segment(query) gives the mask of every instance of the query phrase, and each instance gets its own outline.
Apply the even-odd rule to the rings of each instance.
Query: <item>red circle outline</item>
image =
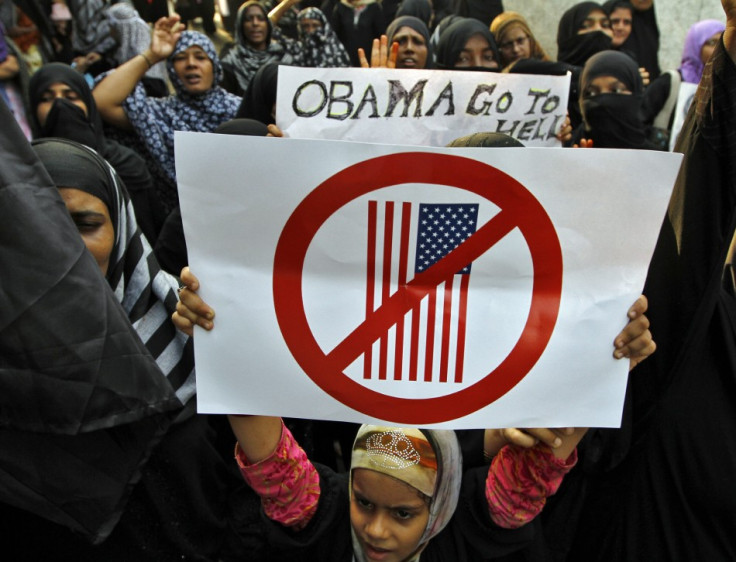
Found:
[[[551,220],[537,199],[518,181],[494,167],[466,157],[431,153],[410,152],[383,156],[360,162],[334,174],[309,193],[293,212],[284,227],[275,250],[273,284],[275,312],[285,343],[306,374],[323,390],[344,404],[367,415],[401,424],[421,425],[438,423],[465,416],[497,400],[522,380],[541,356],[553,332],[559,311],[562,285],[562,254],[558,238]],[[435,184],[460,188],[479,195],[518,217],[518,226],[527,242],[532,258],[534,277],[530,310],[521,336],[509,355],[490,373],[469,387],[444,396],[418,399],[394,397],[371,390],[353,381],[338,367],[332,365],[314,337],[307,320],[303,303],[302,274],[307,251],[315,235],[324,222],[343,206],[358,197],[385,187],[411,183]]]

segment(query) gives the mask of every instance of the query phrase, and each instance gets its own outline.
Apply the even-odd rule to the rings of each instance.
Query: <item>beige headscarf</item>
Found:
[[[448,524],[454,513],[457,505],[462,477],[462,459],[459,445],[455,433],[450,431],[363,425],[359,430],[354,443],[352,454],[351,469],[364,468],[388,475],[408,484],[430,498],[428,523],[414,553],[406,562],[416,562],[431,538],[435,536]],[[365,558],[356,536],[353,531],[353,542],[354,560],[364,562]],[[352,475],[351,471],[350,495],[352,500]]]
[[[551,60],[537,41],[532,32],[527,21],[521,14],[511,11],[505,11],[497,16],[491,23],[490,29],[499,47],[505,42],[506,34],[515,26],[521,27],[525,34],[529,37],[530,47],[530,58],[545,61]],[[502,58],[504,53],[501,53]]]

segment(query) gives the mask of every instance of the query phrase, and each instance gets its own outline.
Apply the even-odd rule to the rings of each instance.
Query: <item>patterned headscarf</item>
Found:
[[[703,46],[714,34],[725,31],[725,24],[716,20],[704,20],[693,24],[689,29],[685,41],[680,69],[683,78],[686,82],[698,84],[699,83],[705,66],[702,61],[700,55]]]
[[[229,93],[217,85],[222,79],[223,72],[213,44],[204,34],[192,31],[183,31],[173,52],[166,62],[167,71],[176,94],[165,98],[149,98],[140,82],[123,104],[127,117],[150,153],[172,181],[176,181],[174,157],[174,131],[211,132],[220,124],[233,118],[242,99]],[[188,93],[174,70],[173,60],[176,55],[195,45],[201,47],[212,62],[214,79],[212,87],[204,93],[193,95]]]
[[[111,28],[116,33],[118,44],[113,56],[118,66],[144,51],[150,46],[151,38],[151,32],[149,26],[140,16],[134,7],[126,2],[120,2],[112,5],[106,12]],[[165,64],[160,62],[155,64],[146,72],[146,76],[166,80]]]
[[[242,5],[237,12],[235,23],[235,45],[223,56],[222,63],[227,70],[235,76],[243,96],[247,91],[253,77],[260,67],[267,63],[283,61],[291,65],[291,56],[280,42],[273,40],[274,30],[265,8],[261,3],[255,0],[250,0]],[[262,50],[255,49],[249,45],[243,31],[243,25],[246,13],[253,5],[261,10],[267,25],[266,49]]]
[[[295,56],[294,64],[299,66],[319,68],[350,67],[350,59],[345,48],[330,25],[324,13],[316,7],[308,7],[299,12],[297,18],[297,27],[299,35],[298,48],[293,49]],[[301,25],[302,19],[312,19],[319,20],[323,26],[313,33],[304,33]]]
[[[196,394],[192,346],[190,338],[176,329],[170,319],[176,307],[178,282],[174,277],[160,269],[150,246],[138,227],[130,199],[114,169],[92,149],[72,141],[56,138],[33,140],[33,147],[56,186],[69,186],[86,192],[100,199],[108,208],[115,236],[106,278],[137,333],[176,392],[177,398],[184,404]]]
[[[359,430],[354,443],[352,454],[351,469],[362,468],[388,475],[409,485],[430,498],[428,523],[413,555],[407,562],[416,562],[430,540],[444,529],[451,519],[457,506],[462,478],[462,458],[459,445],[454,431],[433,430],[362,425]],[[365,558],[356,535],[352,530],[354,558],[359,562],[364,562]],[[350,493],[352,499],[352,471]]]

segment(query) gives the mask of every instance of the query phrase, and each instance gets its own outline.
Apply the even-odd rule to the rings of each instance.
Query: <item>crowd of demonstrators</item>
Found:
[[[538,43],[524,13],[505,11],[501,0],[269,0],[229,1],[230,16],[221,19],[233,40],[216,51],[226,32],[216,30],[214,0],[179,0],[172,15],[166,0],[0,0],[0,87],[3,146],[8,155],[0,189],[35,177],[56,187],[74,225],[56,219],[53,228],[77,230],[98,268],[83,277],[99,277],[124,316],[116,329],[133,333],[151,361],[147,368],[131,366],[130,386],[102,388],[90,402],[109,416],[103,425],[85,426],[70,407],[59,412],[85,429],[62,433],[44,418],[46,409],[32,402],[55,392],[53,377],[41,384],[38,394],[17,399],[43,430],[18,423],[0,427],[1,448],[16,455],[0,454],[0,508],[10,541],[9,550],[31,559],[124,560],[224,560],[315,560],[565,560],[736,559],[730,515],[736,502],[726,482],[736,466],[734,447],[703,438],[712,428],[733,426],[734,321],[733,240],[735,228],[730,120],[736,84],[736,1],[723,0],[727,23],[711,20],[695,23],[687,34],[680,68],[659,75],[659,34],[653,0],[579,2],[559,16],[556,61]],[[191,339],[173,326],[190,333],[193,323],[212,330],[214,314],[197,296],[198,283],[191,273],[175,278],[187,261],[176,183],[173,133],[183,131],[281,136],[274,124],[278,70],[281,65],[321,68],[356,66],[572,75],[568,112],[574,132],[569,145],[604,148],[662,149],[652,139],[658,127],[668,130],[680,82],[701,83],[679,145],[686,158],[650,269],[645,291],[658,352],[632,373],[622,430],[493,430],[452,433],[254,417],[229,419],[239,444],[234,462],[232,430],[223,417],[197,415]],[[430,461],[415,472],[369,465],[365,451],[388,435],[407,440]],[[625,330],[617,336],[618,356],[647,357],[653,350],[643,303],[635,303]],[[513,146],[516,140],[468,130],[455,146]],[[40,305],[19,278],[7,290],[28,293],[28,307]],[[51,326],[63,325],[52,305],[40,300]],[[390,520],[385,542],[374,531],[384,515]],[[22,530],[33,528],[45,541],[28,541]],[[335,461],[333,440],[342,440],[343,459]],[[205,34],[185,28],[200,17]],[[120,395],[129,399],[130,413],[112,399]],[[48,283],[62,275],[49,263]],[[29,359],[23,368],[35,374],[39,365]],[[265,478],[277,477],[284,487],[268,486]],[[341,462],[353,469],[337,475]],[[39,332],[36,323],[18,329]],[[53,456],[53,471],[41,467]],[[561,492],[543,508],[562,482]]]

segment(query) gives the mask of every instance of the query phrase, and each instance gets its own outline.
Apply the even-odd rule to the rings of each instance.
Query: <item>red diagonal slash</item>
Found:
[[[327,355],[327,359],[333,368],[343,370],[347,367],[391,327],[411,309],[415,307],[426,295],[449,277],[475,260],[518,226],[511,214],[501,211],[454,250],[426,270],[416,275],[412,280],[401,287],[369,317]]]

